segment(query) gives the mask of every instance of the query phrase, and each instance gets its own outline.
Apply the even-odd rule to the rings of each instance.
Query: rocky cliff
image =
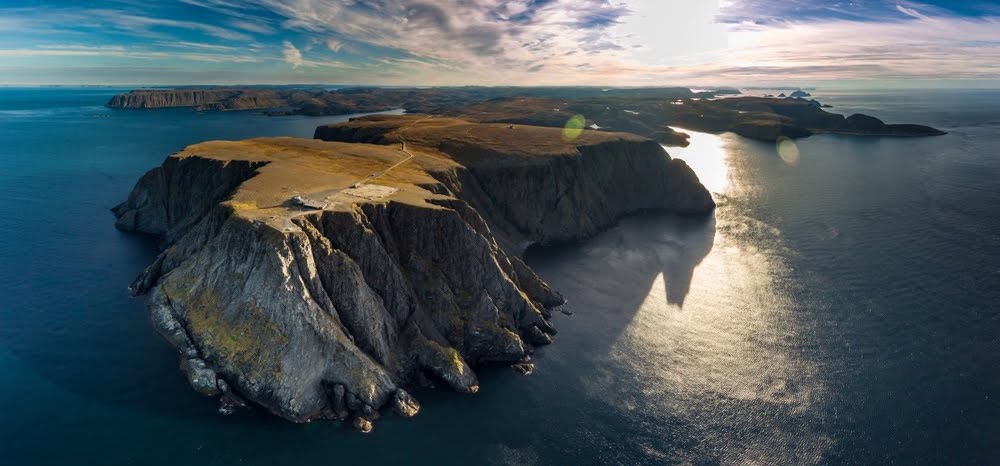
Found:
[[[285,100],[274,91],[268,90],[214,89],[206,89],[202,90],[193,89],[189,90],[136,90],[114,96],[107,102],[107,107],[129,109],[145,109],[156,108],[189,107],[206,110],[245,110],[265,108],[276,108],[286,105]]]
[[[420,406],[403,388],[411,383],[436,381],[466,394],[479,390],[474,367],[487,362],[528,364],[533,346],[550,343],[555,332],[548,320],[551,309],[563,301],[520,260],[520,252],[530,243],[583,239],[612,224],[620,216],[650,208],[705,214],[715,207],[709,194],[683,162],[671,159],[656,142],[626,134],[586,131],[568,142],[560,129],[467,123],[461,120],[417,116],[363,119],[317,129],[317,137],[345,142],[276,138],[204,143],[188,147],[142,177],[126,201],[114,209],[120,229],[160,235],[166,249],[132,284],[134,294],[146,293],[154,327],[181,355],[181,369],[198,392],[232,400],[246,399],[294,422],[328,417],[350,421],[367,431],[384,405],[405,416],[415,415]]]

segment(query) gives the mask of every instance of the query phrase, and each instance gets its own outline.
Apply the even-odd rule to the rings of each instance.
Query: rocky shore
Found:
[[[163,252],[132,284],[134,294],[145,294],[154,328],[180,353],[180,367],[197,392],[222,398],[225,410],[246,400],[288,420],[342,419],[367,432],[386,406],[403,417],[416,415],[420,405],[404,388],[419,383],[445,385],[461,393],[475,393],[480,386],[474,368],[485,363],[506,363],[530,373],[532,347],[551,343],[556,332],[549,320],[553,309],[564,301],[519,258],[529,244],[582,240],[608,227],[624,215],[652,209],[704,215],[715,208],[711,197],[685,162],[670,158],[657,142],[636,135],[588,130],[571,139],[560,129],[470,122],[458,119],[419,115],[400,117],[368,117],[316,129],[316,139],[275,138],[207,142],[188,147],[142,177],[125,202],[114,209],[118,228],[162,237]]]

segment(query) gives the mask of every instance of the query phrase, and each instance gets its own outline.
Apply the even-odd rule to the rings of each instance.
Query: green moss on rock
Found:
[[[194,339],[203,343],[200,347],[217,353],[218,358],[212,358],[220,364],[228,364],[248,377],[258,379],[266,375],[275,379],[280,378],[281,372],[280,361],[267,356],[277,347],[281,347],[288,343],[288,339],[273,322],[269,320],[256,302],[252,302],[234,316],[228,318],[221,306],[219,297],[213,290],[207,289],[194,290],[177,285],[169,277],[164,283],[164,290],[172,301],[184,303],[184,317],[189,332]]]

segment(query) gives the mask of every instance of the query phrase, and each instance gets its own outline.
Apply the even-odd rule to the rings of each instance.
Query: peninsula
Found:
[[[154,327],[180,354],[180,367],[197,392],[222,398],[224,410],[248,401],[292,422],[340,418],[367,432],[385,405],[402,416],[415,416],[420,405],[405,389],[416,384],[441,384],[463,393],[474,393],[480,388],[475,369],[485,363],[505,363],[530,372],[532,347],[550,343],[556,332],[550,322],[553,309],[565,301],[520,259],[528,245],[581,240],[608,228],[622,216],[650,209],[702,215],[715,209],[712,197],[685,162],[670,157],[657,142],[634,134],[480,122],[429,115],[368,116],[316,129],[316,139],[276,138],[207,142],[190,146],[142,176],[125,202],[114,208],[118,229],[160,236],[165,250],[131,285],[134,294],[145,294]]]
[[[896,137],[932,136],[946,134],[934,128],[911,124],[887,124],[874,117],[861,114],[846,116],[827,112],[821,102],[804,98],[811,96],[804,92],[793,93],[792,97],[776,98],[741,96],[737,90],[729,89],[695,92],[684,87],[611,89],[587,87],[457,87],[453,88],[353,88],[326,90],[249,88],[138,90],[114,96],[107,104],[111,108],[136,109],[187,107],[204,111],[255,110],[276,116],[293,114],[324,115],[362,113],[404,109],[409,112],[459,117],[471,121],[557,127],[564,127],[572,120],[585,127],[605,131],[634,133],[654,139],[667,146],[686,146],[689,136],[672,128],[679,128],[712,133],[732,132],[750,138],[767,141],[805,137],[818,133]]]

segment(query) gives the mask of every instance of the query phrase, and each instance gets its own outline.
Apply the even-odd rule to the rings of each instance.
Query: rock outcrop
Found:
[[[349,420],[367,432],[384,405],[407,418],[418,413],[420,404],[403,388],[416,379],[433,378],[459,392],[476,393],[479,383],[473,368],[485,362],[524,363],[534,346],[550,343],[556,330],[549,323],[551,309],[564,301],[519,258],[527,244],[584,239],[613,224],[621,216],[650,208],[702,214],[715,208],[710,195],[683,161],[671,159],[655,141],[627,134],[587,131],[568,142],[560,129],[477,124],[455,119],[416,117],[371,117],[317,129],[317,138],[348,142],[278,138],[209,142],[190,146],[141,178],[125,203],[114,209],[120,229],[159,235],[166,249],[132,284],[134,294],[146,293],[154,327],[180,354],[182,369],[196,391],[230,400],[247,400],[295,423],[320,418]]]

